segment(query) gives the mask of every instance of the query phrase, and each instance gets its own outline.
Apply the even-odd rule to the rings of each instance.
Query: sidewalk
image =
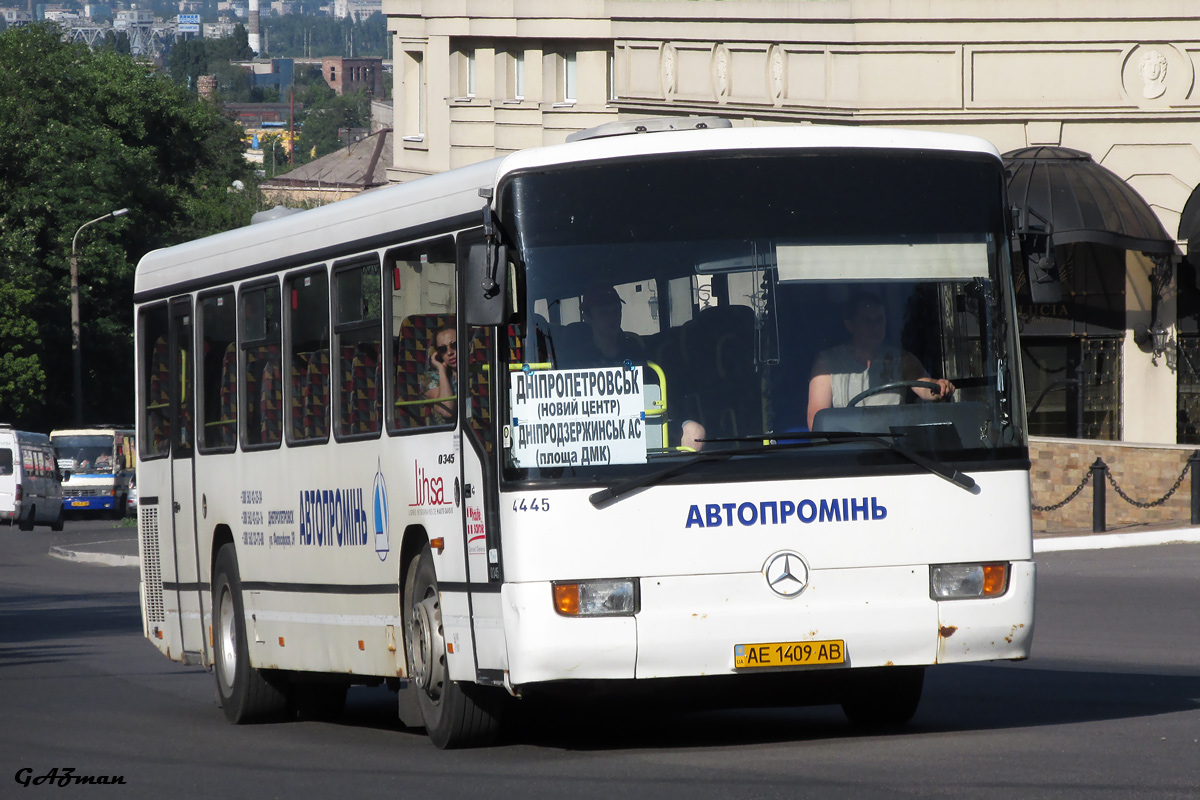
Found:
[[[1038,532],[1034,534],[1034,553],[1076,550],[1104,549],[1182,543],[1200,543],[1200,526],[1190,526],[1190,518],[1165,523],[1113,525],[1104,533],[1093,533],[1090,528]]]

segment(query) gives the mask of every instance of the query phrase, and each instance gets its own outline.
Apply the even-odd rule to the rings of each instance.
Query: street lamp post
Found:
[[[74,418],[75,425],[82,425],[82,370],[80,344],[81,331],[79,297],[78,263],[77,244],[80,233],[88,226],[101,221],[122,216],[128,213],[129,208],[121,208],[89,221],[80,226],[73,237],[70,261],[72,348],[73,374]]]

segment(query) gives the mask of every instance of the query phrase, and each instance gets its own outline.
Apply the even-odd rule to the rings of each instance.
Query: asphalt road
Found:
[[[227,725],[213,702],[212,677],[203,670],[168,662],[141,638],[136,568],[66,561],[48,556],[49,547],[131,539],[134,529],[71,521],[61,534],[0,529],[0,798],[39,794],[17,781],[71,768],[74,775],[121,776],[125,785],[106,793],[149,798],[300,798],[381,795],[400,797],[742,798],[809,797],[1200,798],[1200,544],[1039,555],[1038,615],[1033,659],[1020,664],[940,667],[929,671],[922,708],[901,735],[854,735],[836,708],[776,709],[696,713],[658,712],[608,714],[550,708],[530,717],[499,746],[486,750],[441,752],[396,721],[393,696],[385,690],[354,689],[344,718],[336,723],[298,722],[238,727]]]

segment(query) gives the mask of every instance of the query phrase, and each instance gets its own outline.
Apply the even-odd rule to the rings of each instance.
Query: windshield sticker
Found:
[[[622,366],[609,368],[518,372],[513,374],[510,390],[512,425],[506,441],[514,467],[548,467],[646,463],[645,407],[641,366]]]

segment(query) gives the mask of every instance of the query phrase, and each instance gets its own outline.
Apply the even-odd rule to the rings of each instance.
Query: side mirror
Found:
[[[486,242],[476,242],[468,246],[464,283],[464,308],[467,324],[477,326],[496,326],[506,323],[508,316],[509,261],[507,247],[490,245]]]

